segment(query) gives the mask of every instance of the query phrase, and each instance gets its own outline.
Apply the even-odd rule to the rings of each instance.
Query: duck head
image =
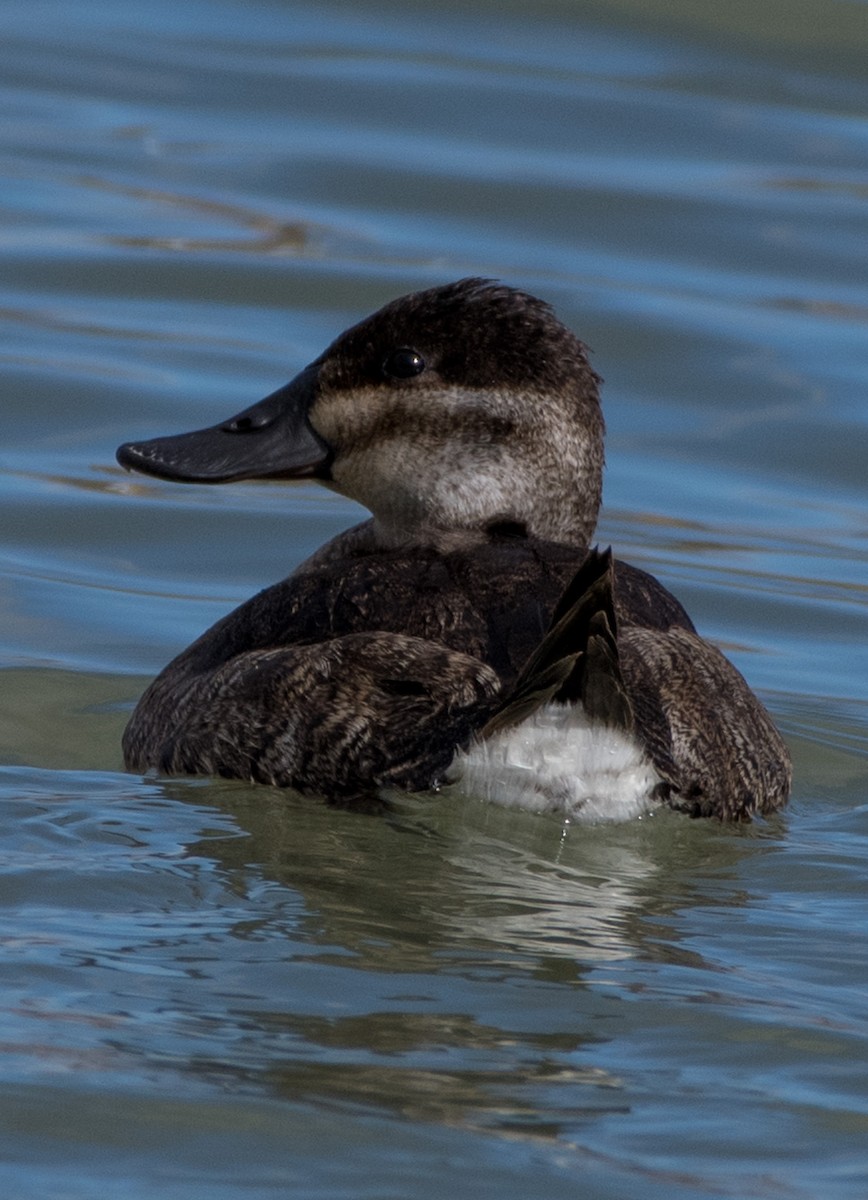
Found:
[[[469,279],[398,298],[341,335],[290,383],[226,422],[195,432],[121,446],[117,457],[123,466],[167,479],[207,483],[253,478],[315,478],[370,509],[378,541],[383,545],[430,544],[445,548],[506,533],[586,546],[592,537],[600,505],[604,430],[595,376],[584,347],[543,302],[523,292],[480,279]]]

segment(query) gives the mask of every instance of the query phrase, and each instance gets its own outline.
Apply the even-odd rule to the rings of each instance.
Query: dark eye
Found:
[[[391,352],[383,362],[383,370],[386,375],[400,379],[410,378],[423,372],[426,368],[425,358],[418,352],[410,348],[400,348]]]

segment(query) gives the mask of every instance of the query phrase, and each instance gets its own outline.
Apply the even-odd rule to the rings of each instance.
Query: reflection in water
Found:
[[[353,1051],[368,1059],[368,1037],[377,1035],[367,1021],[361,1022],[355,1038],[334,1038],[341,1052],[332,1063],[298,1061],[282,1065],[278,1063],[267,1074],[268,1083],[287,1098],[348,1105],[372,1103],[402,1117],[540,1138],[559,1139],[583,1118],[629,1112],[629,1107],[617,1095],[619,1081],[594,1068],[557,1065],[565,1050],[538,1040],[521,1038],[527,1059],[519,1068],[510,1061],[516,1038],[505,1037],[501,1046],[493,1048],[502,1062],[491,1069],[474,1070],[471,1063],[485,1032],[477,1026],[469,1027],[470,1039],[464,1044],[450,1035],[439,1048],[427,1021],[421,1023],[420,1041],[392,1053],[401,1055],[401,1065],[351,1062]],[[464,1064],[452,1068],[423,1065],[426,1058],[448,1058],[450,1051],[463,1050]],[[318,1045],[318,1030],[301,1024],[297,1030]],[[428,1042],[431,1051],[421,1049]]]
[[[520,952],[578,960],[585,964],[632,958],[636,948],[629,940],[630,915],[646,897],[658,868],[653,858],[624,843],[600,838],[591,862],[585,867],[571,867],[528,854],[526,848],[493,841],[484,837],[471,837],[466,845],[452,851],[449,857],[465,878],[461,904],[442,918],[454,935],[466,939],[476,936],[494,944],[509,946]],[[583,836],[579,830],[568,829],[565,836]],[[589,856],[585,846],[581,857]]]
[[[299,891],[316,917],[317,936],[362,956],[363,965],[405,972],[429,968],[442,949],[505,953],[512,963],[528,955],[527,967],[534,970],[551,955],[570,962],[571,978],[590,964],[633,957],[637,953],[635,915],[651,906],[662,875],[670,902],[673,895],[672,863],[698,843],[692,822],[661,812],[614,837],[605,829],[562,828],[556,820],[521,813],[504,820],[496,809],[471,800],[410,798],[401,802],[391,816],[364,818],[277,790],[220,783],[208,787],[209,796],[234,818],[249,837],[203,848],[226,869],[239,870],[253,864],[271,879]],[[374,903],[365,909],[382,917],[383,932],[359,922],[359,895]],[[184,800],[186,781],[162,781],[166,795]],[[735,835],[732,844],[741,853],[752,841]]]
[[[191,842],[189,856],[215,860],[221,876],[240,899],[249,898],[260,918],[215,931],[218,942],[227,938],[245,982],[222,1016],[211,1014],[212,1034],[224,1051],[217,1056],[193,1049],[188,1068],[204,1079],[224,1075],[314,1103],[375,1104],[407,1117],[558,1138],[582,1116],[625,1111],[621,1082],[593,1060],[602,1016],[618,1027],[619,998],[629,994],[629,974],[619,981],[618,965],[649,959],[701,970],[705,965],[696,951],[680,948],[669,915],[698,901],[691,879],[697,855],[713,855],[717,876],[724,882],[747,856],[762,849],[768,832],[704,831],[676,814],[661,814],[631,830],[561,829],[556,822],[472,803],[409,801],[389,817],[362,817],[263,787],[214,782],[191,790],[188,781],[162,781],[156,785],[167,798],[199,804],[206,798],[236,822],[247,836]],[[701,902],[708,911],[717,903],[706,891]],[[183,958],[183,936],[171,955]]]

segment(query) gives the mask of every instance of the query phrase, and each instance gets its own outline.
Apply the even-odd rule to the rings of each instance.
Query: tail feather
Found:
[[[524,666],[504,703],[481,731],[481,739],[516,725],[546,703],[582,704],[589,719],[629,731],[633,729],[633,712],[621,674],[617,645],[617,626],[614,608],[612,553],[595,549],[590,552],[558,602],[546,635]]]

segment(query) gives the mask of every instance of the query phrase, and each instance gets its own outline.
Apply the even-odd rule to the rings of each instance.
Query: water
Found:
[[[14,1200],[333,1197],[862,1198],[868,1187],[868,992],[866,988],[868,708],[866,261],[868,257],[868,7],[843,0],[772,0],[767,4],[500,2],[310,5],[272,0],[138,4],[7,0],[0,14],[0,666],[0,1009],[0,1182]],[[470,274],[494,275],[543,295],[595,350],[610,435],[601,541],[659,574],[751,679],[788,735],[797,769],[793,803],[781,819],[735,830],[665,815],[624,828],[582,830],[470,803],[409,801],[389,820],[356,817],[262,788],[194,780],[159,782],[122,773],[119,733],[146,680],[208,624],[360,516],[351,504],[306,484],[189,488],[123,475],[112,456],[121,441],[213,423],[279,386],[348,324],[399,293]]]

